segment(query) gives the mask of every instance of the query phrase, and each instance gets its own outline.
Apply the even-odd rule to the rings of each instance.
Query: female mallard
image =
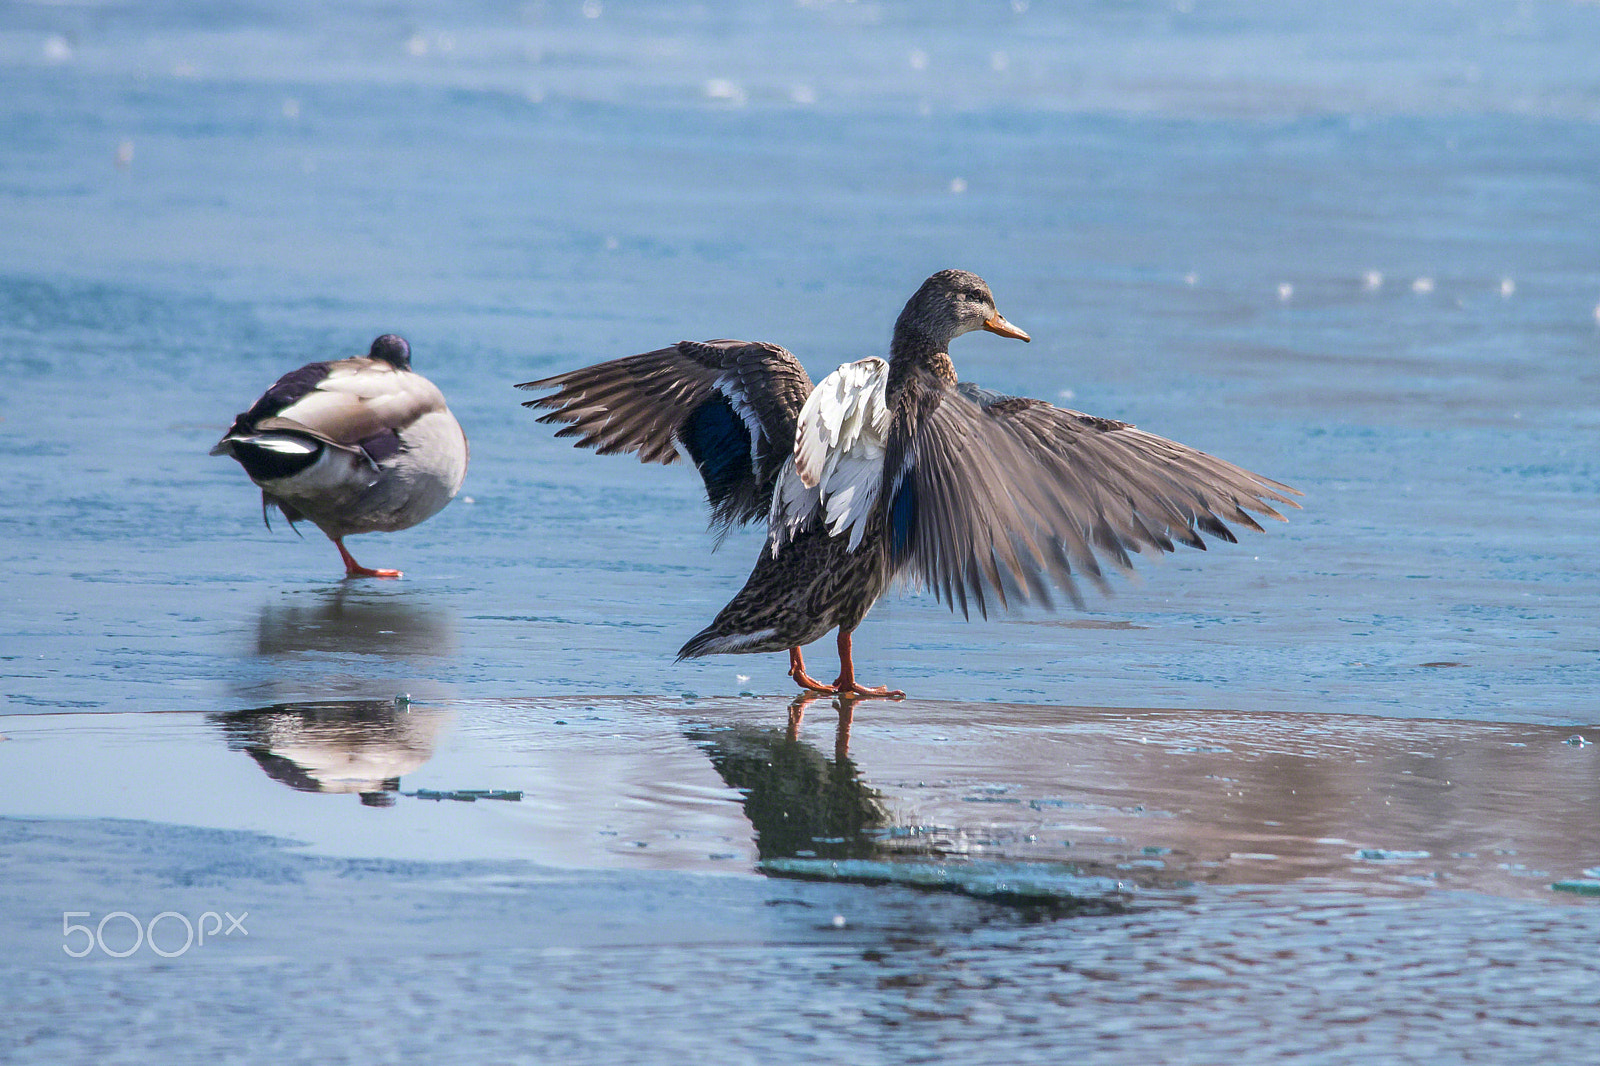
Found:
[[[336,544],[349,576],[400,577],[400,570],[362,568],[344,546],[343,538],[354,534],[406,529],[437,513],[455,496],[464,478],[468,457],[467,439],[436,386],[410,369],[410,349],[405,339],[393,334],[377,337],[367,356],[309,364],[283,376],[240,416],[210,453],[233,456],[262,490],[264,520],[269,505],[278,507],[291,524],[309,518]]]
[[[855,681],[850,635],[896,576],[907,576],[965,614],[1036,597],[1048,604],[1051,583],[1081,607],[1073,567],[1104,589],[1100,558],[1129,569],[1129,551],[1174,551],[1175,542],[1204,550],[1203,532],[1233,542],[1223,518],[1260,531],[1249,510],[1282,520],[1267,500],[1294,506],[1295,489],[1129,425],[959,383],[947,350],[952,338],[979,328],[1027,342],[1029,336],[1002,318],[983,279],[965,271],[944,270],[929,278],[906,305],[895,326],[888,361],[872,358],[842,366],[813,389],[798,361],[780,346],[734,341],[688,342],[518,386],[558,390],[524,406],[552,408],[540,421],[571,423],[556,434],[603,453],[634,452],[645,462],[672,463],[681,447],[701,470],[715,521],[723,526],[767,516],[769,537],[745,586],[707,628],[684,644],[679,659],[713,653],[790,651],[790,676],[804,688],[864,695],[902,695]],[[800,648],[837,626],[841,673],[831,686],[806,674]]]

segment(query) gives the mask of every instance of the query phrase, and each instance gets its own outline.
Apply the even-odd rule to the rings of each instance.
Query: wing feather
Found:
[[[1273,503],[1294,507],[1297,490],[1197,450],[1123,423],[963,385],[955,391],[929,379],[911,383],[900,395],[887,445],[888,468],[897,471],[887,497],[891,502],[908,483],[916,505],[908,534],[889,538],[892,565],[906,567],[926,588],[965,614],[970,602],[981,613],[1017,598],[1048,598],[1046,579],[1081,605],[1073,574],[1085,575],[1104,590],[1104,563],[1131,569],[1130,552],[1173,552],[1177,543],[1204,549],[1202,533],[1233,542],[1227,521],[1260,531],[1252,513],[1282,520]]]
[[[796,420],[812,384],[794,355],[777,345],[724,339],[680,344],[521,384],[517,388],[554,391],[523,406],[549,410],[538,421],[562,426],[555,435],[602,454],[633,453],[644,463],[670,464],[687,453],[705,481],[714,523],[723,529],[767,515],[779,471],[793,448]]]

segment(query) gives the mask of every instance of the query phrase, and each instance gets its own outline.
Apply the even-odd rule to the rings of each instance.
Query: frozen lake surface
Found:
[[[0,839],[1,1048],[16,1061],[682,1060],[1051,1060],[1093,1050],[1097,1062],[1363,1061],[1396,1046],[1412,1061],[1577,1061],[1600,1056],[1599,882],[1600,530],[1600,5],[1561,2],[1391,5],[794,3],[457,5],[19,3],[0,9]],[[920,594],[887,597],[856,635],[862,677],[907,689],[908,701],[861,703],[846,734],[826,701],[794,720],[782,655],[671,661],[747,575],[761,533],[736,532],[714,553],[695,476],[573,450],[535,422],[512,383],[685,339],[733,336],[784,343],[816,376],[884,350],[894,315],[924,276],[949,265],[981,273],[1031,346],[974,334],[951,353],[964,379],[1135,423],[1302,488],[1305,508],[1263,534],[1154,562],[1088,610],[965,622]],[[392,330],[449,398],[474,449],[463,496],[422,527],[351,543],[362,562],[406,570],[399,582],[346,582],[324,537],[263,527],[253,486],[208,447],[274,377],[307,361],[356,354]],[[63,912],[128,920],[248,909],[250,933],[166,958],[64,953]]]

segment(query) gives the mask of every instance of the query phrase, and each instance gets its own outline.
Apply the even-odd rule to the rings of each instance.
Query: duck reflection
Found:
[[[737,725],[724,730],[691,729],[686,735],[706,752],[714,768],[728,785],[744,794],[743,809],[754,829],[759,858],[812,857],[831,859],[865,858],[880,854],[880,840],[893,819],[881,793],[866,784],[848,753],[849,731],[856,699],[841,697],[833,702],[840,709],[833,758],[798,737],[806,709],[817,697],[807,693],[790,704],[788,728],[780,729]]]
[[[358,795],[365,806],[392,807],[403,775],[415,770],[431,758],[440,735],[452,716],[439,709],[413,706],[404,700],[356,700],[288,703],[209,716],[224,731],[229,748],[249,754],[269,777],[299,791]]]
[[[275,599],[264,606],[257,619],[256,654],[266,657],[293,655],[307,652],[354,653],[407,657],[438,657],[452,655],[457,645],[453,612],[434,603],[420,602],[395,593],[341,587],[328,591],[319,590],[305,600]]]

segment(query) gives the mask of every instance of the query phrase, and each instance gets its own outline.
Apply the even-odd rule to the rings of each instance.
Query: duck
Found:
[[[404,337],[386,333],[374,339],[366,356],[310,363],[282,376],[239,416],[209,454],[232,456],[261,490],[263,518],[270,529],[269,507],[278,509],[291,525],[308,519],[327,535],[339,552],[348,577],[400,578],[401,570],[360,566],[343,542],[351,535],[410,528],[439,512],[458,494],[469,460],[469,442],[438,387],[411,368],[411,349]]]
[[[1205,536],[1236,543],[1228,522],[1261,533],[1253,514],[1284,521],[1276,505],[1296,508],[1297,489],[1124,422],[990,390],[959,379],[947,349],[956,337],[979,330],[1027,343],[1032,337],[1000,314],[987,283],[969,271],[949,269],[926,278],[895,321],[887,355],[843,364],[814,387],[795,355],[775,344],[726,339],[678,344],[519,385],[548,393],[523,405],[545,411],[538,421],[563,426],[555,435],[602,454],[633,453],[644,463],[670,464],[687,455],[704,480],[714,527],[766,521],[767,537],[748,580],[708,626],[681,646],[678,660],[720,653],[788,652],[790,677],[805,691],[902,698],[904,691],[857,681],[851,635],[896,580],[926,590],[964,617],[1036,603],[1052,607],[1057,593],[1083,609],[1080,578],[1109,593],[1108,569],[1132,570],[1132,554],[1206,548]],[[839,677],[826,684],[807,673],[802,648],[836,629]]]

